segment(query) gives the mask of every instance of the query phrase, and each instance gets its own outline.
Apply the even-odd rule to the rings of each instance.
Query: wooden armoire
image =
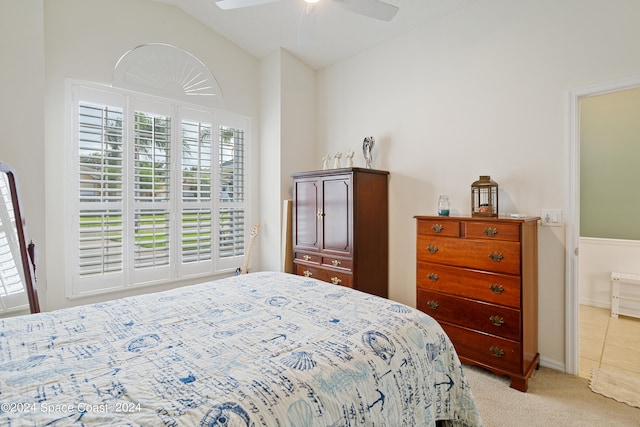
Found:
[[[294,258],[294,273],[384,297],[388,296],[388,172],[356,167],[293,173],[292,235]]]

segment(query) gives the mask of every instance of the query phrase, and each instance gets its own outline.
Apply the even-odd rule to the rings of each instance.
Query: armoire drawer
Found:
[[[352,259],[348,258],[343,258],[331,257],[324,256],[322,259],[322,263],[323,265],[335,268],[339,268],[347,270],[351,270],[353,264]]]
[[[318,254],[312,254],[299,252],[295,252],[295,259],[298,260],[306,262],[311,263],[319,264],[321,261],[321,256]]]
[[[441,321],[441,325],[454,344],[454,348],[463,362],[474,362],[495,367],[514,372],[521,372],[523,368],[521,356],[522,352],[522,343],[502,338],[479,331],[472,330]]]
[[[345,286],[350,288],[353,287],[353,276],[347,272],[337,272],[332,270],[306,265],[299,263],[294,263],[294,271],[296,275],[299,275],[313,278],[337,285]]]
[[[513,340],[520,340],[521,320],[520,311],[505,307],[483,302],[421,289],[417,290],[417,308],[433,317],[437,320],[463,326],[467,328],[481,330],[488,333]]]
[[[520,276],[507,275],[425,262],[417,261],[417,288],[423,288],[502,305],[516,308],[520,307],[521,285],[521,280]]]
[[[417,234],[417,260],[444,264],[456,266],[516,275],[520,274],[521,247],[519,242],[476,240],[434,236],[423,235]]]

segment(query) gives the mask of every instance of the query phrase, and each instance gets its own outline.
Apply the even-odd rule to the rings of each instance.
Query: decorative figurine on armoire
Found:
[[[348,168],[352,168],[353,166],[353,160],[354,152],[352,149],[348,149],[347,155],[345,156],[346,160],[346,167]]]
[[[373,148],[375,144],[375,138],[372,136],[368,137],[365,137],[363,143],[363,153],[365,160],[365,166],[368,170],[372,168],[373,153],[372,155]]]

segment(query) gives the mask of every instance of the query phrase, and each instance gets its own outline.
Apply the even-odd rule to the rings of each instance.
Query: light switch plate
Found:
[[[563,219],[562,210],[556,209],[541,209],[541,223],[543,226],[558,227],[563,226]]]

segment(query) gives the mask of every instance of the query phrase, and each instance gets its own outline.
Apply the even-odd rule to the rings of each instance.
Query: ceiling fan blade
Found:
[[[336,3],[346,9],[365,16],[385,21],[391,21],[400,8],[380,0],[332,0]]]
[[[217,0],[215,4],[221,9],[228,10],[248,7],[260,5],[274,2],[279,0]]]
[[[315,39],[315,32],[317,24],[317,15],[315,5],[311,3],[307,3],[303,12],[300,19],[298,30],[298,44],[302,45],[307,44],[311,42]]]

